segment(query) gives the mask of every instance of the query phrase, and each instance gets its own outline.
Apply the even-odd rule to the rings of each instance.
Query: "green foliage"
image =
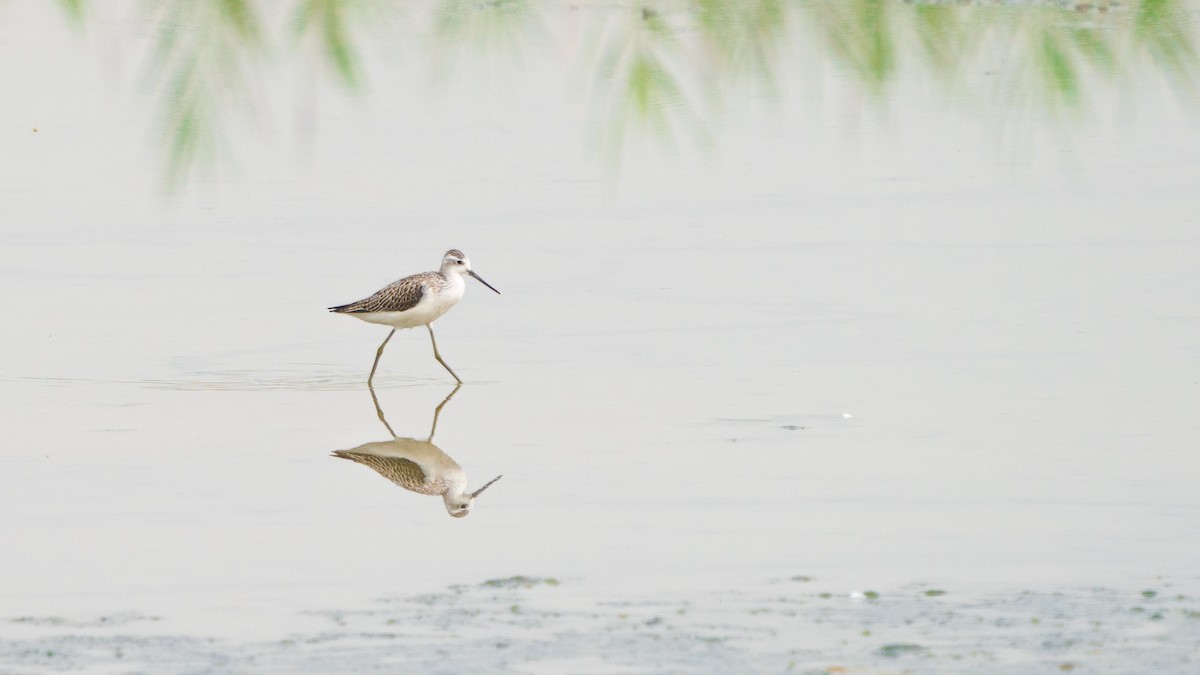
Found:
[[[545,0],[434,0],[403,5],[405,11],[428,14],[434,54],[443,57],[440,75],[447,76],[453,58],[472,50],[485,59],[474,66],[503,62],[519,67],[531,44],[549,42],[546,15],[579,17],[576,53],[586,80],[604,154],[617,163],[630,135],[645,131],[667,145],[682,137],[706,146],[725,107],[738,100],[773,100],[783,88],[795,85],[798,70],[817,80],[833,75],[882,105],[895,88],[923,78],[938,83],[949,101],[967,101],[1019,115],[1069,116],[1083,114],[1100,95],[1151,77],[1163,78],[1190,105],[1200,78],[1196,12],[1185,0],[1147,0],[1112,3],[905,2],[889,0],[656,0],[581,8]],[[315,56],[350,93],[362,92],[368,79],[362,49],[369,38],[393,45],[389,19],[401,6],[367,0],[156,0],[147,0],[156,44],[149,64],[159,105],[168,188],[183,183],[193,171],[213,168],[227,152],[225,129],[233,117],[249,115],[253,100],[249,76],[288,48]],[[59,0],[66,15],[81,26],[90,16],[85,0]],[[291,22],[280,45],[269,25],[280,17]]]

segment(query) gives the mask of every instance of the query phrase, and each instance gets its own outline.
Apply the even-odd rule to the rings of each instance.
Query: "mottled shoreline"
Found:
[[[513,577],[416,596],[381,598],[373,608],[353,611],[322,609],[310,613],[329,622],[327,629],[260,643],[211,639],[203,636],[147,634],[161,617],[126,613],[82,622],[52,617],[10,617],[5,622],[34,626],[43,636],[0,641],[0,671],[5,673],[86,672],[376,672],[380,671],[433,672],[470,671],[637,673],[644,672],[763,672],[832,673],[914,672],[986,673],[1081,672],[1097,673],[1188,672],[1200,663],[1200,598],[1177,592],[1173,584],[1141,589],[1083,588],[974,595],[930,586],[847,592],[822,591],[820,582],[804,577],[765,583],[754,589],[633,597],[594,597],[580,584],[548,578]]]

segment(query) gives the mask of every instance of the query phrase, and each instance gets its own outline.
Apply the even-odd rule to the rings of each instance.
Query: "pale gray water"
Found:
[[[875,99],[830,61],[783,61],[774,98],[749,83],[697,108],[712,145],[677,127],[674,148],[633,129],[616,164],[605,141],[604,104],[587,84],[590,47],[612,8],[548,9],[509,59],[449,48],[416,22],[423,40],[387,48],[365,39],[366,87],[349,95],[318,61],[276,57],[271,70],[251,72],[250,112],[229,111],[227,151],[163,197],[155,98],[143,94],[153,24],[110,8],[74,27],[52,8],[0,5],[0,229],[0,290],[9,314],[0,343],[0,533],[0,671],[132,668],[109,654],[125,641],[149,671],[339,669],[340,650],[287,651],[279,641],[312,639],[331,631],[330,612],[369,617],[343,633],[403,633],[354,653],[353,668],[433,658],[448,616],[372,615],[387,598],[435,597],[515,574],[561,581],[539,589],[551,613],[526,630],[506,623],[513,602],[467,594],[487,639],[512,641],[515,657],[466,648],[479,633],[449,631],[451,667],[553,671],[897,668],[888,643],[993,655],[962,670],[1023,673],[1022,664],[1084,663],[1104,673],[1199,660],[1200,309],[1200,133],[1169,79],[1146,66],[1121,85],[1097,84],[1067,120],[1005,98],[953,106],[917,67],[901,71]],[[330,452],[388,438],[363,383],[384,329],[324,312],[406,274],[433,268],[446,248],[461,247],[501,296],[473,283],[464,302],[436,324],[442,353],[468,383],[443,410],[436,440],[477,485],[504,473],[463,521],[448,518],[439,500],[406,492]],[[752,604],[779,611],[779,597],[801,604],[777,634],[813,636],[814,643],[752,638],[707,660],[694,641],[658,652],[627,633],[539,648],[539,641],[624,620],[596,603],[698,604],[724,628],[678,627],[696,639],[756,630]],[[423,436],[452,381],[433,359],[423,330],[393,338],[376,379],[381,405],[398,436]],[[925,587],[977,607],[987,626],[1055,612],[1106,626],[1096,639],[1119,650],[1043,649],[1055,634],[1085,641],[1085,627],[1006,634],[956,613],[940,639],[901,628],[925,607]],[[841,630],[869,624],[877,642],[841,643]],[[1132,611],[1155,588],[1164,613]],[[849,600],[870,588],[904,605]],[[820,592],[837,599],[836,618],[822,620]],[[818,587],[775,585],[802,574]],[[823,52],[799,37],[791,53]]]

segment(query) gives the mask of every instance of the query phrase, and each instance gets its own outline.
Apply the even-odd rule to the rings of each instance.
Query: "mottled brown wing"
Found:
[[[418,464],[407,459],[402,458],[388,457],[344,451],[334,451],[333,454],[339,458],[348,459],[371,468],[395,484],[412,491],[427,495],[438,494],[435,488],[429,485],[425,475]]]
[[[401,312],[410,309],[418,304],[424,295],[426,285],[423,275],[413,275],[390,284],[369,297],[362,300],[344,305],[329,308],[331,312],[346,313],[379,312]]]

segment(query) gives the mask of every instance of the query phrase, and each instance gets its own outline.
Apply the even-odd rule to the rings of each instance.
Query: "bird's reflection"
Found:
[[[460,384],[436,407],[429,436],[426,440],[398,437],[386,419],[373,388],[369,388],[379,418],[392,436],[392,440],[367,443],[351,449],[334,451],[333,456],[350,460],[369,467],[400,487],[421,494],[442,497],[448,513],[458,519],[469,514],[476,498],[502,476],[498,476],[473,492],[467,493],[467,477],[461,466],[432,442],[441,411],[460,389]]]

